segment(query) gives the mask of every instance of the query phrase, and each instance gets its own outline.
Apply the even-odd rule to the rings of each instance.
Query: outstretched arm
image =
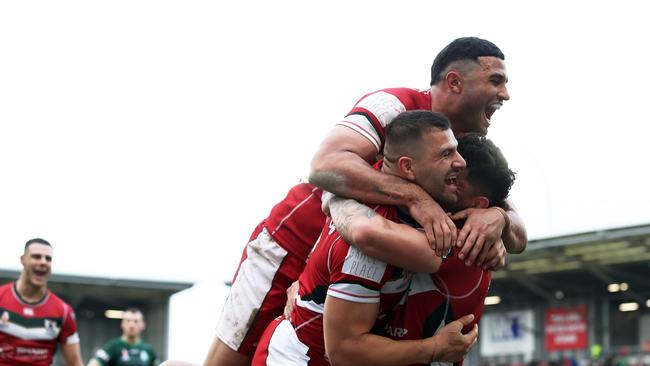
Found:
[[[320,146],[311,162],[310,182],[320,188],[340,196],[374,204],[397,205],[407,207],[411,216],[424,228],[427,239],[440,255],[446,252],[456,240],[456,230],[453,222],[437,203],[419,186],[398,177],[378,172],[369,165],[374,162],[378,152],[375,147],[368,139],[357,132],[347,127],[337,125],[325,139]]]
[[[324,325],[325,347],[332,366],[353,365],[371,365],[375,366],[390,365],[404,365],[420,363],[429,363],[433,361],[456,362],[463,358],[475,342],[478,333],[477,326],[467,334],[462,334],[461,329],[473,320],[473,315],[469,315],[451,323],[439,331],[432,337],[420,340],[408,340],[398,341],[368,333],[376,320],[379,304],[356,303],[328,296],[325,303]]]
[[[393,265],[415,272],[433,273],[438,271],[441,260],[430,247],[425,235],[416,229],[404,224],[399,224],[376,214],[372,209],[354,200],[333,196],[328,202],[330,215],[338,232],[347,243],[357,247],[367,255]]]

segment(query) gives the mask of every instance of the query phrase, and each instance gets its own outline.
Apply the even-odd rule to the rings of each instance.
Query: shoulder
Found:
[[[4,297],[6,295],[11,293],[11,288],[13,284],[13,282],[11,282],[0,286],[0,298]]]
[[[53,291],[48,290],[47,298],[45,302],[46,305],[60,312],[62,316],[66,317],[69,316],[75,318],[74,310],[72,306],[52,292]]]
[[[105,343],[103,344],[102,348],[106,350],[107,350],[119,347],[122,342],[121,338],[120,337],[116,337],[109,340]]]
[[[154,349],[152,345],[146,342],[142,341],[141,344],[141,348],[146,350],[152,353],[155,353]]]

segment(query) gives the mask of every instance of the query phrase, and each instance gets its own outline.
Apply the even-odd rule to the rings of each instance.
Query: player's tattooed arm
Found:
[[[367,206],[351,199],[347,199],[334,196],[329,201],[329,211],[334,225],[341,236],[347,243],[358,248],[366,254],[387,263],[415,272],[425,272],[432,273],[438,270],[441,260],[429,246],[426,236],[421,232],[405,224],[398,224],[383,217]]]
[[[338,124],[323,141],[312,159],[309,181],[320,188],[343,197],[351,198],[373,204],[398,205],[407,208],[410,215],[423,227],[430,246],[434,247],[441,256],[456,242],[457,231],[453,222],[442,208],[418,185],[396,176],[380,172],[372,168],[371,164],[375,162],[378,152],[376,148],[368,139],[357,132],[347,127]]]

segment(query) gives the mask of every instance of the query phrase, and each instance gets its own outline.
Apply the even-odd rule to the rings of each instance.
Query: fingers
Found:
[[[470,348],[476,343],[478,336],[478,324],[475,324],[471,331],[466,334],[465,335],[466,342],[467,340],[469,344],[469,348]]]
[[[436,249],[436,244],[437,244],[434,232],[433,227],[430,223],[424,227],[425,234],[429,243],[430,247],[434,250]]]
[[[434,225],[434,229],[436,241],[436,254],[439,256],[445,256],[449,251],[453,243],[454,238],[457,236],[456,231],[455,225],[451,219],[446,215],[446,219]]]
[[[447,251],[456,243],[457,239],[458,231],[455,224],[453,220],[448,215],[447,220],[447,224],[450,230],[451,235],[450,239],[449,244],[447,247]]]
[[[487,261],[492,259],[497,256],[498,256],[498,252],[497,245],[496,246],[494,242],[490,245],[483,245],[483,247],[481,251],[476,260],[477,267],[478,266],[479,266],[483,267]]]
[[[465,237],[464,243],[458,255],[459,259],[461,260],[465,260],[468,256],[474,245],[478,237],[478,234],[474,231],[470,231],[466,238]],[[465,230],[465,227],[462,229]],[[461,233],[462,235],[462,231],[461,229]]]
[[[463,220],[467,218],[470,214],[473,209],[469,208],[471,209],[466,209],[452,214],[451,217],[452,220]]]
[[[485,237],[481,235],[478,235],[477,239],[470,252],[465,262],[465,265],[468,266],[473,265],[475,261],[480,253],[483,249],[485,242]]]
[[[442,224],[438,222],[433,224],[435,238],[436,244],[435,249],[436,255],[441,256],[443,252],[445,243],[444,240],[444,231],[443,226]]]
[[[468,314],[456,320],[455,322],[458,322],[462,324],[462,327],[464,327],[468,325],[474,320],[475,316],[472,314]]]
[[[493,271],[499,270],[505,267],[507,254],[504,246],[500,250],[499,255],[490,261],[490,263],[486,264],[484,268],[485,269]]]

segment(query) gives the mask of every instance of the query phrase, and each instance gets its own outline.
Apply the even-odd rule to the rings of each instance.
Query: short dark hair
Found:
[[[430,85],[432,86],[441,80],[443,71],[453,62],[461,60],[469,60],[478,61],[478,58],[484,56],[490,56],[505,60],[505,57],[501,50],[492,42],[476,37],[463,37],[454,40],[439,52],[432,64],[431,69],[431,80]]]
[[[47,241],[41,238],[34,238],[29,240],[25,243],[24,250],[26,251],[29,246],[33,244],[41,244],[46,245],[52,247],[50,243]]]
[[[489,199],[491,205],[501,206],[507,197],[517,175],[509,168],[508,163],[501,151],[493,142],[482,135],[475,133],[471,133],[458,138],[458,151],[466,161],[468,174],[467,179],[476,188],[476,193],[485,196]]]
[[[139,308],[132,306],[125,309],[124,312],[137,313],[143,314],[141,310]]]
[[[446,116],[440,113],[426,110],[414,110],[403,112],[397,115],[386,128],[386,145],[384,149],[385,157],[390,160],[398,158],[400,156],[416,154],[420,148],[420,142],[424,134],[434,129],[443,131],[450,128],[450,123]]]

